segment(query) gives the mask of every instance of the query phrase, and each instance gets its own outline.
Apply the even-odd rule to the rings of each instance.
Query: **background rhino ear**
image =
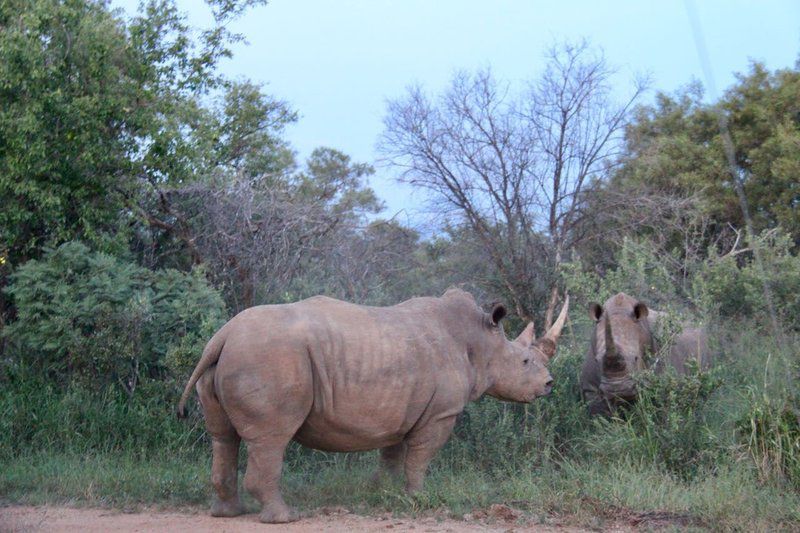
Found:
[[[634,317],[637,321],[647,317],[649,313],[648,307],[642,302],[638,302],[634,307],[633,314]]]
[[[592,319],[596,322],[601,318],[603,311],[602,306],[595,302],[589,303],[589,314]]]
[[[507,309],[505,305],[498,302],[493,304],[492,309],[490,313],[492,325],[498,325],[501,320],[507,315]]]

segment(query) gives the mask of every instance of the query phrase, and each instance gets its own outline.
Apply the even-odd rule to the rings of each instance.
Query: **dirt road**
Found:
[[[323,531],[329,532],[378,531],[452,532],[489,531],[505,532],[509,531],[576,532],[582,529],[527,524],[519,513],[504,506],[493,506],[463,520],[434,516],[411,518],[394,518],[389,514],[378,516],[359,516],[342,509],[320,509],[300,521],[286,525],[267,525],[259,523],[256,513],[228,519],[213,518],[201,511],[195,513],[185,512],[147,510],[130,513],[103,509],[75,508],[51,506],[13,506],[0,507],[0,532],[47,532],[51,531],[88,533],[125,532],[175,532],[190,531],[194,533],[243,532],[300,532]]]

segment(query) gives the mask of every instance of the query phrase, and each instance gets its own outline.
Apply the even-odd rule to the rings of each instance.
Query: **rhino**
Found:
[[[618,405],[634,402],[637,393],[633,373],[646,369],[648,360],[660,351],[653,333],[656,322],[664,318],[665,313],[649,310],[646,304],[622,292],[610,297],[602,307],[597,303],[590,303],[589,313],[595,324],[580,376],[581,394],[591,414],[611,414]],[[681,375],[686,371],[685,363],[690,359],[696,359],[702,368],[707,368],[710,363],[707,334],[705,329],[685,324],[673,342],[665,361],[655,361],[655,371],[662,372],[668,363]]]
[[[298,519],[297,513],[286,505],[278,488],[285,448],[291,440],[317,450],[344,452],[381,449],[377,474],[405,472],[405,489],[411,494],[421,489],[426,470],[435,453],[444,445],[466,404],[486,394],[505,401],[528,402],[550,393],[553,380],[546,366],[553,354],[567,314],[568,299],[555,323],[542,338],[536,339],[532,322],[513,342],[506,338],[501,323],[508,310],[499,302],[485,313],[468,292],[452,288],[439,297],[417,297],[390,307],[360,306],[320,295],[290,304],[256,306],[243,311],[226,323],[209,341],[186,386],[178,406],[178,414],[185,417],[185,403],[195,385],[212,445],[212,516],[235,516],[242,512],[237,486],[237,457],[241,440],[245,440],[248,455],[244,486],[262,505],[261,522],[282,523]]]

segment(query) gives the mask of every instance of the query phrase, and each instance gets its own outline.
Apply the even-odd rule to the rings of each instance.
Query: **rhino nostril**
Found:
[[[546,382],[545,386],[549,388],[552,388],[553,383],[553,379],[551,379]]]

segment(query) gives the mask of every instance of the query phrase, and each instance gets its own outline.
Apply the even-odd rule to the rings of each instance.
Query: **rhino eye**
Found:
[[[523,364],[526,365],[529,363],[529,358],[526,358],[523,360]]]

